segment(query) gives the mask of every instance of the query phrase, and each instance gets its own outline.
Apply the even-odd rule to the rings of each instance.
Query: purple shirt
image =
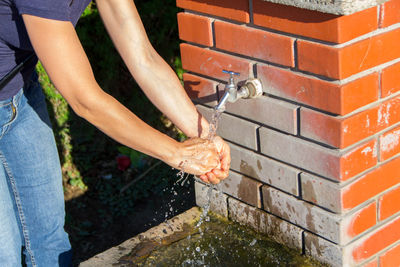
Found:
[[[27,14],[45,18],[71,22],[75,26],[82,13],[91,0],[0,0],[0,79],[4,77],[11,70],[22,61],[34,52],[27,33],[21,14]],[[24,83],[29,80],[35,67],[37,60],[36,60],[21,70],[0,92],[0,100],[8,99],[13,96],[23,87]]]

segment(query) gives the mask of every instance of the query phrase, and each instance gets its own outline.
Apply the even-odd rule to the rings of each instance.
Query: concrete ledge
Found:
[[[150,229],[149,230],[130,239],[117,246],[114,247],[91,258],[84,262],[80,263],[79,267],[119,266],[122,267],[126,264],[120,264],[119,259],[125,255],[129,254],[132,248],[133,248],[143,240],[161,240],[161,239],[169,236],[175,232],[183,230],[184,224],[193,224],[199,219],[201,214],[201,210],[197,207],[193,207],[193,208],[183,213],[178,215],[163,223]]]
[[[306,9],[319,11],[325,13],[340,15],[347,15],[375,6],[376,6],[381,4],[389,0],[262,0],[264,1],[293,6]]]

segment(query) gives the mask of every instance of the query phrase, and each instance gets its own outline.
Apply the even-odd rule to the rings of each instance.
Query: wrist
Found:
[[[208,121],[203,118],[200,124],[198,137],[205,139],[207,139],[209,135],[210,127],[209,123],[208,122]]]
[[[197,121],[194,128],[196,128],[195,129],[191,135],[187,135],[190,137],[198,137],[203,139],[207,139],[209,135],[210,127],[209,123],[204,117],[201,113],[198,112],[198,118],[195,120]]]
[[[180,163],[175,161],[177,161],[177,154],[182,144],[179,142],[171,138],[170,140],[163,150],[162,154],[161,152],[158,158],[170,166],[174,168],[177,168],[179,164]]]

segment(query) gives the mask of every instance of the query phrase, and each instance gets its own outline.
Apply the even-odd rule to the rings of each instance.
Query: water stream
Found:
[[[207,221],[208,217],[208,213],[210,208],[211,203],[211,199],[213,190],[217,190],[222,191],[216,185],[212,184],[210,184],[208,188],[206,203],[204,207],[203,206],[203,211],[199,221],[196,226],[196,228],[201,229],[200,227],[205,220]],[[225,107],[220,108],[222,109],[213,109],[213,113],[211,119],[209,127],[209,133],[207,139],[211,141],[215,138],[220,118],[225,108]],[[201,234],[202,236],[202,231]]]

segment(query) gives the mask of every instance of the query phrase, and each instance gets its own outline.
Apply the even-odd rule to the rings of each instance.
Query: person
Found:
[[[216,183],[227,177],[230,163],[229,146],[219,137],[207,141],[209,124],[196,109],[186,94],[174,72],[153,48],[148,39],[133,0],[96,0],[96,4],[107,31],[133,77],[150,100],[178,127],[190,138],[181,143],[154,129],[142,121],[115,99],[100,88],[95,79],[87,57],[78,38],[74,27],[90,0],[0,0],[0,78],[4,76],[16,65],[34,52],[42,63],[54,85],[77,114],[120,143],[159,159],[173,167],[198,176],[205,182]],[[21,248],[24,254],[27,266],[69,266],[71,262],[71,247],[64,229],[64,205],[60,165],[43,95],[34,70],[36,60],[23,68],[0,92],[0,121],[2,126],[0,136],[0,258],[1,266],[21,266]]]

